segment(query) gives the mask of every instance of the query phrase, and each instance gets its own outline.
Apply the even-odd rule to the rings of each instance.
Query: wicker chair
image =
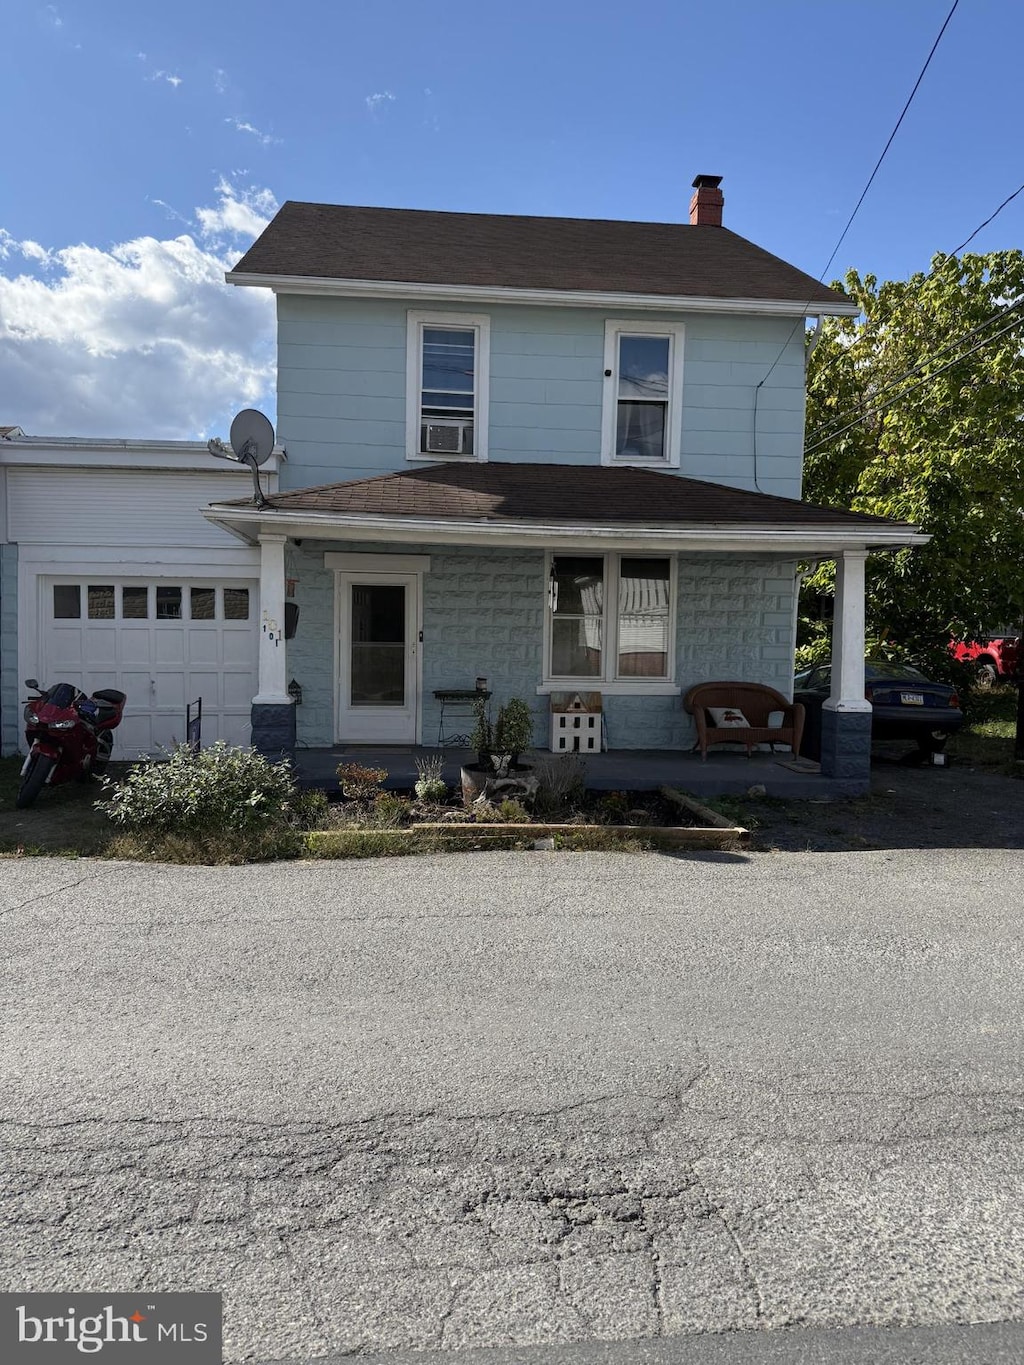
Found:
[[[802,704],[790,702],[780,693],[767,685],[735,681],[702,683],[690,688],[683,698],[684,709],[694,716],[702,761],[706,761],[709,745],[719,743],[744,743],[749,759],[756,745],[767,743],[774,747],[775,743],[788,744],[794,756],[799,754],[803,733],[805,712]],[[710,714],[711,707],[736,708],[746,717],[749,726],[716,726]],[[768,717],[773,712],[782,712],[782,724],[769,728]]]

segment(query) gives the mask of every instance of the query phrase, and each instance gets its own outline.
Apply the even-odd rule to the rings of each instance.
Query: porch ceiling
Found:
[[[826,554],[852,548],[886,548],[928,541],[915,527],[877,517],[644,469],[551,464],[490,462],[424,466],[372,478],[276,493],[261,510],[248,499],[221,503],[205,508],[206,517],[249,542],[266,533],[340,541],[388,540],[403,543],[499,544],[559,548],[586,545],[749,553]]]

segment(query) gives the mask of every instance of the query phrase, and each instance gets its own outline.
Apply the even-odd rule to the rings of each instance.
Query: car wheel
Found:
[[[975,684],[979,690],[988,690],[994,686],[998,679],[998,673],[995,664],[989,661],[982,661],[977,666],[975,674]]]
[[[944,750],[949,737],[948,733],[944,731],[932,731],[918,736],[917,741],[918,748],[924,753],[936,753]]]

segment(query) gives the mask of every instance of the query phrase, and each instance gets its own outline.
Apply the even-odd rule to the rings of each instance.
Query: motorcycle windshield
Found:
[[[68,708],[74,704],[76,689],[69,683],[60,683],[51,688],[47,695],[47,702],[55,707]]]

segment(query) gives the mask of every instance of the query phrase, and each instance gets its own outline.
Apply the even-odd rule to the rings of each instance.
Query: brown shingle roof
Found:
[[[288,201],[236,266],[233,273],[465,286],[632,293],[671,297],[735,298],[833,304],[850,300],[726,228],[677,224],[441,212],[328,205]]]
[[[895,527],[899,522],[644,469],[535,463],[490,462],[425,466],[366,479],[277,493],[269,499],[269,508],[288,512],[438,519],[456,521],[535,522],[592,526],[645,525],[823,528]],[[221,505],[237,507],[252,506],[247,499]]]

